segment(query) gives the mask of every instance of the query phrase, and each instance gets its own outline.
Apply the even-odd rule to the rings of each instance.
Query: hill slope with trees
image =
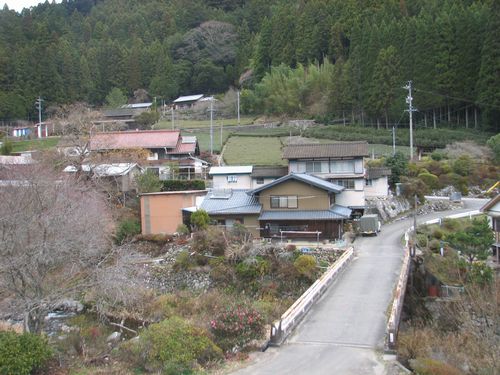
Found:
[[[119,88],[130,97],[136,89],[146,89],[151,96],[168,100],[178,95],[202,92],[206,94],[223,92],[231,86],[241,85],[249,90],[244,98],[245,110],[251,112],[263,107],[266,113],[294,115],[298,113],[331,121],[348,118],[350,122],[381,125],[397,123],[402,113],[406,91],[400,87],[408,80],[413,80],[415,103],[422,123],[430,127],[442,123],[460,127],[478,127],[498,132],[500,114],[498,34],[500,30],[498,2],[488,0],[446,1],[424,0],[409,2],[402,0],[296,0],[292,1],[274,0],[147,0],[139,2],[130,0],[64,0],[59,4],[44,3],[18,14],[5,6],[0,15],[0,120],[36,118],[33,101],[41,94],[47,105],[84,101],[99,106],[113,88]]]

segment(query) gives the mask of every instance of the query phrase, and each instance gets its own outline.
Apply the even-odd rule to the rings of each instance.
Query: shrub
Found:
[[[193,236],[192,249],[199,254],[203,254],[207,253],[216,256],[223,256],[226,248],[226,241],[222,230],[216,227],[209,227],[205,230],[196,232]]]
[[[459,220],[446,218],[442,220],[442,226],[447,230],[453,232],[459,230],[461,225]]]
[[[441,241],[437,239],[433,239],[429,242],[428,246],[430,250],[436,253],[438,253],[440,249]]]
[[[197,327],[178,317],[173,317],[156,324],[153,324],[143,331],[137,342],[130,342],[122,347],[122,353],[124,357],[131,361],[136,365],[148,371],[161,371],[166,374],[189,374],[198,367],[211,361],[222,359],[222,352],[209,337],[207,332],[203,329]]]
[[[431,158],[436,161],[440,161],[446,158],[446,153],[445,153],[442,151],[438,150],[434,150],[431,155]]]
[[[452,168],[455,173],[461,176],[465,176],[469,175],[472,171],[473,167],[473,161],[470,157],[466,155],[462,155],[454,162]]]
[[[3,141],[2,145],[0,147],[0,155],[9,155],[12,153],[13,149],[13,144],[10,140],[5,138]]]
[[[173,268],[175,271],[184,270],[188,270],[192,263],[191,261],[189,252],[186,250],[179,253],[176,258]]]
[[[437,176],[433,174],[429,173],[422,173],[418,175],[418,178],[422,181],[431,189],[437,189],[439,186],[439,181]]]
[[[180,224],[177,228],[176,231],[178,234],[184,236],[189,235],[190,232],[188,226],[184,224]]]
[[[210,218],[208,214],[205,210],[200,209],[196,211],[191,214],[190,221],[194,228],[198,230],[202,230],[207,228],[210,222]]]
[[[194,190],[205,190],[205,182],[202,180],[167,180],[162,182],[163,185],[161,191],[173,191]]]
[[[7,374],[26,375],[31,374],[34,370],[42,368],[51,357],[52,352],[44,337],[28,333],[21,334],[5,331],[7,332],[0,332],[0,374]]]
[[[428,238],[426,234],[417,233],[417,243],[418,247],[422,248],[422,249],[427,247],[428,243]]]
[[[211,330],[215,337],[215,341],[223,350],[228,351],[232,350],[236,346],[243,347],[252,340],[260,338],[264,331],[264,320],[261,314],[252,307],[244,304],[229,306],[218,312],[210,322]]]
[[[471,264],[470,268],[467,272],[467,281],[474,284],[478,284],[484,286],[492,283],[493,279],[493,270],[486,263],[482,262],[476,262]]]
[[[423,359],[418,359],[410,361],[412,367],[418,375],[463,375],[464,373],[460,370],[446,363],[436,360],[429,358]]]
[[[500,133],[488,139],[487,144],[489,146],[493,153],[493,158],[495,162],[500,163]]]
[[[421,205],[425,200],[425,195],[429,193],[429,187],[421,180],[417,178],[405,178],[401,181],[403,182],[402,186],[402,190],[403,196],[409,200],[412,205],[414,204],[414,197],[416,194]]]
[[[254,258],[248,258],[244,261],[236,265],[235,269],[238,276],[243,279],[253,280],[268,273],[270,269],[270,263],[265,259],[258,256]]]
[[[313,256],[309,255],[300,255],[294,262],[294,266],[298,273],[311,279],[315,277],[316,271],[316,260]]]
[[[134,218],[135,219],[126,219],[120,222],[117,229],[115,236],[115,241],[117,244],[121,244],[127,240],[128,240],[134,236],[141,233],[141,225],[138,220]]]
[[[432,232],[432,237],[436,239],[441,240],[444,236],[444,234],[442,230],[438,228],[435,228]]]
[[[157,192],[161,191],[162,183],[159,178],[155,173],[150,170],[146,170],[143,174],[140,174],[135,177],[135,181],[137,185],[138,191],[140,193],[148,193]]]

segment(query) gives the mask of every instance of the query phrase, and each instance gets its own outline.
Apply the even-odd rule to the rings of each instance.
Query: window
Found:
[[[264,179],[263,177],[260,177],[256,178],[256,184],[260,184],[259,185],[264,183]]]
[[[373,180],[371,179],[366,179],[365,181],[365,185],[368,186],[373,186]]]
[[[230,175],[228,176],[227,177],[227,182],[230,183],[237,183],[238,180],[236,175]]]
[[[330,166],[332,174],[333,173],[353,173],[355,170],[355,164],[354,160],[334,160],[336,161],[331,161]]]
[[[270,199],[270,204],[271,208],[287,208],[291,209],[298,208],[298,197],[296,196],[271,196]]]
[[[347,189],[355,189],[355,183],[354,179],[335,179],[330,181],[333,183],[342,186]]]
[[[322,171],[322,162],[320,161],[309,161],[307,162],[306,163],[306,173],[321,173]]]

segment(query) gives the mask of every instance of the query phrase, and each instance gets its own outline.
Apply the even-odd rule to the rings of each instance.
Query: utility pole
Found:
[[[172,130],[176,129],[175,128],[174,121],[174,111],[175,105],[172,105],[171,112],[171,116]]]
[[[35,103],[35,106],[38,110],[38,115],[39,119],[38,126],[38,138],[41,138],[42,134],[42,105],[43,99],[39,96]]]
[[[213,102],[214,100],[213,96],[210,100],[210,154],[213,155]]]
[[[413,160],[413,128],[412,113],[416,111],[417,111],[412,105],[412,81],[410,80],[403,88],[408,90],[408,95],[406,98],[406,102],[408,105],[408,110],[405,111],[409,112],[409,120],[410,140],[410,160]]]
[[[237,124],[240,125],[240,91],[238,88],[237,93]]]
[[[413,226],[413,238],[412,245],[410,250],[410,254],[413,258],[416,254],[417,234],[417,220],[418,202],[418,198],[416,193],[414,196],[414,205]]]

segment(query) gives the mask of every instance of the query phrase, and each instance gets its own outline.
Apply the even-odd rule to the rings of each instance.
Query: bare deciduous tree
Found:
[[[43,168],[41,164],[36,164],[20,173],[10,172],[13,183],[1,187],[0,215],[0,289],[22,304],[25,315],[25,329],[32,332],[40,332],[44,316],[65,298],[74,298],[85,288],[95,284],[97,272],[105,260],[109,247],[112,226],[105,203],[101,196],[88,186],[71,179],[61,177],[48,168]]]

